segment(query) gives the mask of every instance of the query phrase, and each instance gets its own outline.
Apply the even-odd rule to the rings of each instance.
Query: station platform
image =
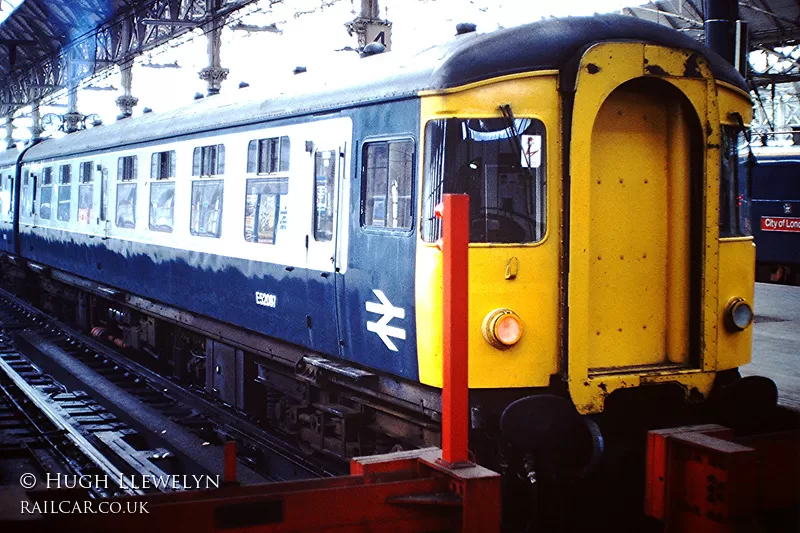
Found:
[[[740,369],[742,376],[759,375],[772,379],[778,387],[780,404],[793,410],[800,412],[800,287],[763,283],[757,283],[755,290],[755,317],[753,337],[753,351],[752,362]]]

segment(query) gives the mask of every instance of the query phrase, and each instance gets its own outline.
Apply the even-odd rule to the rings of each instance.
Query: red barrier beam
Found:
[[[436,213],[442,220],[442,241],[441,245],[443,256],[442,274],[443,278],[443,367],[442,410],[442,462],[451,466],[469,464],[468,449],[468,422],[469,418],[468,381],[468,256],[469,234],[469,196],[464,194],[445,194],[442,205],[437,206]]]
[[[226,484],[236,483],[237,481],[236,467],[237,459],[237,446],[235,441],[228,441],[224,443],[224,461],[223,482]]]

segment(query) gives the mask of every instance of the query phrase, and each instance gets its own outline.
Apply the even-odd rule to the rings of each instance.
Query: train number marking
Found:
[[[405,309],[393,306],[389,300],[381,290],[373,289],[373,292],[380,302],[365,302],[365,307],[368,312],[374,313],[382,315],[378,322],[366,321],[366,329],[371,332],[376,333],[386,346],[392,351],[398,351],[398,349],[390,337],[402,340],[406,340],[406,331],[401,328],[388,325],[395,318],[404,319],[405,315]]]
[[[276,295],[256,291],[255,296],[256,304],[267,307],[274,308],[276,307],[277,298]]]

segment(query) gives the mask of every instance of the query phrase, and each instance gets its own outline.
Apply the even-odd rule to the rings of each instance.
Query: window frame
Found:
[[[57,203],[56,214],[56,221],[63,222],[69,223],[71,221],[72,191],[72,163],[58,165]],[[62,208],[61,210],[62,203],[66,205],[66,218],[61,218]],[[66,200],[62,199],[62,189],[66,189],[68,193]]]
[[[118,157],[117,166],[117,182],[138,182],[138,155],[135,154],[131,155]],[[130,166],[126,164],[129,161],[133,162]],[[128,176],[127,169],[130,169],[130,176]],[[120,162],[122,162],[122,167],[120,167]],[[121,168],[122,172],[119,172]]]
[[[94,176],[95,168],[93,160],[79,162],[77,185],[78,183],[77,210],[76,222],[79,224],[83,223],[89,225],[92,221],[92,214],[94,210]],[[81,210],[86,209],[81,202],[84,197],[84,193],[88,188],[89,192],[90,202],[88,209],[87,215],[85,220],[81,220]]]
[[[151,153],[151,161],[150,180],[157,181],[172,179],[176,178],[177,170],[176,149],[157,151]],[[166,167],[168,170],[167,175],[162,175],[162,170]],[[154,166],[155,158],[158,158],[158,165]],[[163,155],[167,154],[166,162],[165,166]],[[157,170],[156,175],[152,174],[155,167]]]
[[[13,215],[13,210],[15,202],[14,185],[14,177],[13,173],[9,173],[7,177],[7,183],[9,194],[9,204],[8,209],[6,213],[8,215]]]
[[[313,180],[312,207],[312,229],[311,236],[316,243],[328,243],[333,241],[336,234],[336,218],[332,213],[331,217],[331,234],[329,238],[320,238],[319,233],[321,227],[319,223],[318,193],[317,178],[317,157],[323,153],[333,153],[333,164],[332,194],[330,195],[332,199],[331,212],[336,213],[338,194],[338,181],[341,179],[339,166],[339,158],[340,150],[337,148],[333,149],[315,149],[313,153],[313,165],[312,174]]]
[[[289,174],[291,166],[291,138],[287,135],[276,136],[252,139],[248,141],[248,145],[246,173],[258,176],[270,176],[284,174]],[[262,159],[262,147],[267,145],[270,141],[276,141],[277,149],[276,169],[272,170],[264,170],[261,165]],[[284,161],[284,139],[286,148],[286,157]],[[251,149],[255,145],[255,150]]]
[[[53,182],[52,175],[52,166],[42,167],[42,179],[40,184],[38,184],[39,191],[38,198],[38,209],[36,213],[40,220],[52,221],[53,208],[52,207]],[[42,201],[44,197],[44,190],[46,187],[49,193],[48,210],[48,217],[43,217],[42,212]]]
[[[171,179],[165,179],[159,180],[152,180],[150,187],[150,191],[148,199],[148,230],[161,233],[174,233],[175,227],[175,198],[177,182]],[[153,224],[153,193],[158,189],[168,187],[166,186],[171,186],[172,191],[171,226]]]
[[[438,122],[459,121],[462,128],[465,121],[476,120],[489,120],[502,119],[502,117],[481,116],[477,117],[452,116],[428,119],[423,126],[423,136],[420,142],[422,173],[418,215],[420,240],[427,244],[435,244],[441,237],[441,221],[433,214],[437,202],[433,201],[437,197],[441,199],[448,189],[444,179],[431,189],[429,166],[433,146],[429,145],[428,131],[431,125]],[[515,121],[532,121],[518,134],[523,135],[532,125],[541,130],[537,133],[528,134],[541,136],[541,158],[538,166],[527,166],[519,168],[543,168],[541,173],[543,197],[541,201],[541,212],[543,219],[540,238],[531,241],[517,242],[473,240],[470,234],[469,246],[486,247],[498,246],[527,247],[540,246],[548,241],[553,222],[550,217],[552,186],[550,165],[551,165],[548,142],[552,133],[547,121],[540,115],[526,114],[514,117]],[[447,166],[447,157],[438,163]],[[441,142],[447,143],[446,135]]]
[[[281,196],[288,196],[289,192],[289,176],[261,176],[257,175],[245,180],[245,205],[243,231],[243,237],[245,242],[257,244],[275,245],[280,225],[281,201]],[[247,239],[247,219],[248,197],[250,195],[251,184],[258,185],[273,182],[277,188],[286,188],[285,194],[280,192],[269,195],[275,198],[275,210],[273,232],[271,241],[267,240],[263,241],[258,240],[258,235],[260,211],[260,204],[254,204],[254,214],[253,231],[254,239]]]
[[[738,238],[752,238],[754,233],[753,227],[752,204],[752,185],[750,181],[749,154],[749,148],[746,134],[739,125],[722,124],[721,132],[719,194],[718,196],[719,206],[718,232],[721,239]],[[742,149],[748,150],[748,160],[742,165]],[[743,176],[741,171],[743,166],[747,169]],[[740,145],[740,140],[744,141],[744,145]]]
[[[28,168],[23,168],[21,173],[20,210],[20,218],[33,216],[35,209],[35,200],[36,196],[34,192],[35,186],[34,177]]]
[[[137,222],[138,186],[138,154],[132,154],[118,157],[117,166],[117,175],[113,218],[114,226],[120,229],[136,231]],[[130,226],[126,223],[120,224],[119,212],[121,187],[129,188],[133,186],[132,219],[132,225]],[[127,162],[131,162],[130,166]]]
[[[407,133],[402,135],[370,137],[363,140],[360,151],[359,169],[361,182],[360,186],[359,225],[362,230],[366,232],[401,234],[410,234],[416,231],[417,223],[416,189],[418,154],[417,138]],[[410,216],[411,222],[409,228],[403,227],[393,228],[370,225],[366,225],[366,202],[367,186],[366,177],[367,153],[368,145],[376,143],[384,143],[389,144],[395,142],[410,142],[412,147],[410,205]]]
[[[225,180],[221,176],[210,179],[201,177],[202,178],[190,180],[190,193],[189,216],[189,229],[191,237],[196,237],[220,239],[223,237],[224,196],[225,190]],[[221,185],[220,204],[220,215],[218,219],[218,235],[196,232],[193,228],[192,210],[194,205],[194,188],[196,184],[203,184],[202,186],[217,182]],[[198,211],[198,217],[201,215]]]
[[[94,161],[90,160],[91,161],[84,161],[79,164],[78,183],[81,184],[87,184],[94,183]],[[86,173],[84,170],[88,168],[90,172]],[[88,179],[85,179],[87,174],[88,174]]]
[[[215,144],[203,145],[195,146],[192,151],[192,172],[191,176],[194,178],[210,178],[215,179],[220,178],[225,175],[225,164],[226,152],[225,143],[220,142]],[[209,170],[204,168],[206,161],[206,151],[212,148],[216,148],[216,152],[214,173],[205,173],[204,170]],[[200,161],[199,165],[195,165],[196,161]],[[199,160],[197,155],[199,150]]]

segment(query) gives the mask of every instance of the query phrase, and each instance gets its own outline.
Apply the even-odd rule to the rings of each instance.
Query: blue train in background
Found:
[[[752,148],[753,162],[751,169],[751,213],[756,246],[757,269],[756,274],[756,281],[800,285],[800,145],[778,147],[765,146]]]

